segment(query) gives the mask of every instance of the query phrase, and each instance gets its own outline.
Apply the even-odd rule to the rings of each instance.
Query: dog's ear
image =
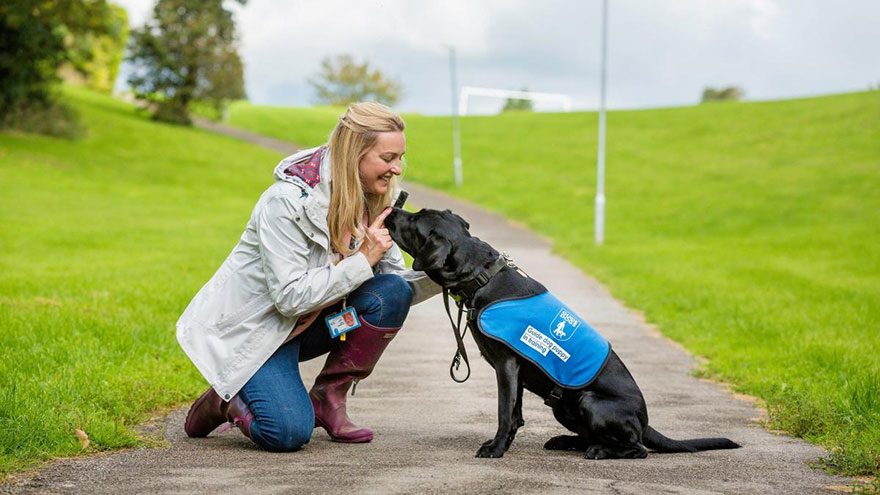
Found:
[[[421,271],[431,270],[435,270],[444,266],[445,262],[451,251],[451,244],[447,239],[437,236],[429,236],[424,246],[419,251],[413,262],[413,269]]]
[[[447,215],[446,216],[450,217],[462,225],[466,229],[464,230],[469,230],[470,226],[468,222],[466,221],[460,216],[454,213],[451,210],[447,209],[442,212]]]

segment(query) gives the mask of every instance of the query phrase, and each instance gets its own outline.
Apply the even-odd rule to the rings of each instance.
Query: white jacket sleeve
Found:
[[[400,250],[396,243],[394,243],[377,265],[377,273],[391,273],[399,275],[405,279],[409,284],[413,292],[412,305],[420,303],[441,292],[442,288],[427,276],[424,272],[411,270],[406,267],[404,259]]]
[[[344,296],[372,277],[373,272],[365,256],[358,252],[342,260],[337,264],[329,263],[323,266],[309,268],[309,239],[298,223],[305,220],[296,206],[283,195],[269,197],[258,213],[256,227],[260,254],[269,292],[278,311],[287,317],[295,317],[319,308]]]

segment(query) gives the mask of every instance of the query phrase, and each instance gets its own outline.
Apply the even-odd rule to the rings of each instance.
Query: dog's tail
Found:
[[[726,438],[703,438],[684,440],[674,440],[667,437],[658,432],[650,426],[648,426],[643,437],[643,444],[650,449],[661,453],[694,452],[707,450],[728,449],[740,448],[740,445]]]

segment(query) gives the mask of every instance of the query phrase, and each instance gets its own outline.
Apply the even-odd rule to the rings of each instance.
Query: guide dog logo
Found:
[[[581,322],[579,318],[565,309],[560,309],[560,311],[550,324],[549,329],[552,336],[560,341],[568,341],[571,337],[580,326]]]

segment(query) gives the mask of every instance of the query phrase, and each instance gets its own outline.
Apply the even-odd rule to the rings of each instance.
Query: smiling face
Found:
[[[367,151],[358,166],[359,176],[364,193],[369,194],[381,195],[386,193],[391,177],[400,175],[402,171],[401,159],[407,149],[403,131],[378,132],[375,145]]]

